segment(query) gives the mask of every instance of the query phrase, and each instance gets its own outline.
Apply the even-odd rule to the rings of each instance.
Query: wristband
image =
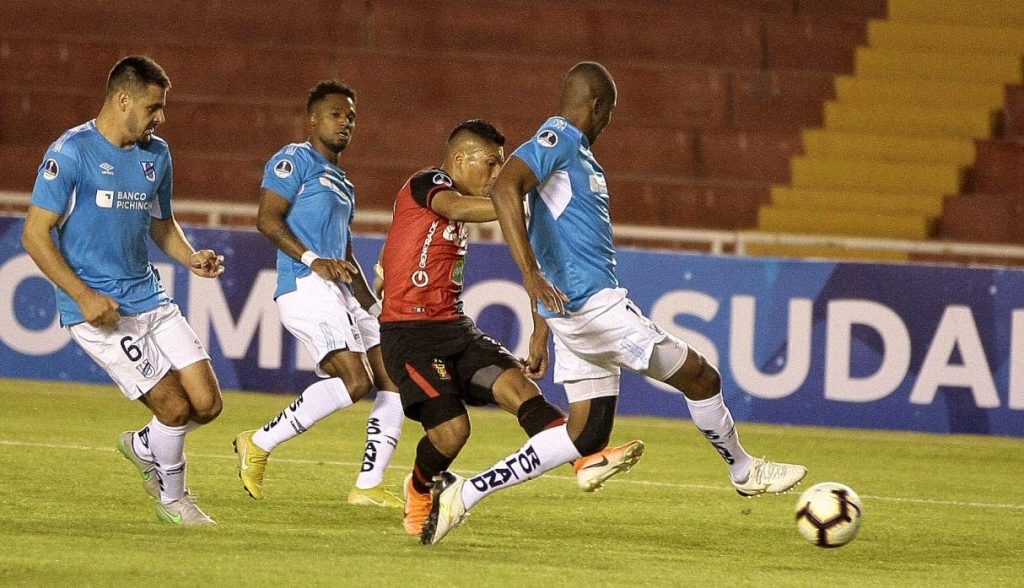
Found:
[[[379,318],[382,312],[381,304],[378,302],[372,305],[367,311],[369,314],[375,318]]]
[[[311,268],[314,261],[321,258],[317,254],[310,250],[307,250],[301,255],[300,260],[306,266]]]

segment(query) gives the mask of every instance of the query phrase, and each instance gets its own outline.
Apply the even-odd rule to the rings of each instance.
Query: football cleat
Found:
[[[573,465],[577,475],[577,483],[584,492],[593,492],[602,488],[607,480],[617,474],[627,472],[639,461],[645,450],[644,441],[635,440],[619,446],[605,449],[597,453],[577,459]]]
[[[462,489],[467,480],[449,472],[443,472],[434,478],[431,493],[433,503],[428,517],[420,536],[421,544],[428,545],[437,544],[450,532],[463,523],[468,515],[462,496]]]
[[[754,458],[747,480],[743,482],[731,482],[739,495],[746,497],[751,497],[766,494],[782,494],[796,486],[808,474],[805,466],[771,462],[762,458]]]
[[[420,494],[414,487],[412,483],[412,474],[410,473],[405,479],[403,487],[404,491],[404,506],[403,525],[406,532],[411,535],[419,536],[422,532],[423,527],[431,511],[432,499],[430,493]]]
[[[159,519],[171,524],[200,526],[217,524],[199,508],[193,495],[186,493],[183,497],[169,504],[157,503],[156,512]]]
[[[160,496],[160,490],[159,481],[156,472],[156,467],[154,462],[150,460],[145,460],[138,456],[134,449],[133,442],[134,431],[125,431],[119,436],[116,447],[123,457],[130,462],[137,468],[141,475],[143,486],[147,493],[152,497],[159,500]]]
[[[347,499],[348,504],[360,506],[373,506],[383,508],[401,508],[405,504],[401,497],[398,496],[382,484],[366,489],[361,489],[357,487],[353,487],[348,494]]]
[[[238,457],[238,474],[244,488],[251,498],[259,500],[264,499],[263,482],[268,458],[270,454],[255,444],[252,439],[255,431],[240,432],[232,442],[234,450]]]

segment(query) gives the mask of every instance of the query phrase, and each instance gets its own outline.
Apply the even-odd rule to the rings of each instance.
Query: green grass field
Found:
[[[186,530],[159,523],[132,467],[112,449],[117,433],[149,420],[141,405],[124,400],[113,387],[5,380],[0,385],[0,585],[164,585],[571,586],[711,585],[766,586],[1022,586],[1020,557],[1024,543],[1024,441],[1016,439],[803,428],[741,424],[743,443],[753,453],[805,463],[811,471],[803,486],[826,480],[842,481],[860,492],[866,512],[859,538],[841,550],[821,550],[802,541],[792,520],[796,495],[742,500],[731,490],[720,458],[687,421],[625,417],[618,420],[614,440],[645,439],[649,452],[633,470],[593,496],[578,491],[569,467],[491,497],[476,507],[469,521],[438,546],[424,547],[402,531],[399,512],[346,505],[344,496],[356,476],[369,404],[361,403],[280,448],[271,459],[265,500],[257,504],[246,496],[237,478],[230,442],[236,432],[262,424],[287,402],[286,397],[228,392],[222,418],[188,437],[189,485],[218,527]],[[474,435],[455,468],[465,474],[488,466],[520,445],[524,438],[512,417],[496,411],[474,410]],[[387,481],[397,487],[410,466],[419,425],[409,422]]]

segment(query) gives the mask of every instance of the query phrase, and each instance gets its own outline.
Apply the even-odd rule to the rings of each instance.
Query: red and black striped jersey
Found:
[[[447,173],[437,168],[428,168],[413,175],[397,194],[393,212],[393,221],[384,245],[381,261],[384,271],[384,292],[382,313],[379,319],[381,323],[405,321],[449,321],[463,317],[461,296],[468,233],[464,223],[449,220],[431,209],[431,201],[438,192],[452,189],[453,181]]]

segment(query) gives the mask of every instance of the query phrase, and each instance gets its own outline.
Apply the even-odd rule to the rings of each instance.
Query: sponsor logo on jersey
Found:
[[[412,274],[411,279],[413,285],[417,287],[422,288],[428,285],[429,281],[428,273],[422,270],[418,270]]]
[[[45,161],[43,165],[43,176],[45,180],[52,180],[59,176],[59,166],[55,159],[50,158]]]
[[[537,142],[542,146],[548,148],[554,147],[558,141],[558,136],[553,130],[543,130],[537,136]]]
[[[294,167],[292,163],[287,159],[283,159],[277,163],[274,167],[274,172],[278,177],[283,179],[289,177],[294,172]]]
[[[151,182],[155,182],[156,178],[155,167],[155,162],[151,161],[141,161],[140,164],[142,168],[145,178]]]
[[[112,208],[114,201],[114,192],[110,190],[97,190],[95,200],[97,206],[101,208]]]
[[[447,174],[443,173],[436,173],[433,177],[433,183],[436,185],[444,185],[450,187],[453,185],[453,181]]]
[[[589,176],[590,188],[592,192],[599,193],[607,193],[607,183],[604,174],[596,173]]]
[[[114,166],[108,162],[104,162],[99,165],[102,175],[114,175]]]
[[[451,274],[451,280],[455,285],[462,286],[464,282],[464,271],[465,261],[464,259],[460,259],[453,264]]]

